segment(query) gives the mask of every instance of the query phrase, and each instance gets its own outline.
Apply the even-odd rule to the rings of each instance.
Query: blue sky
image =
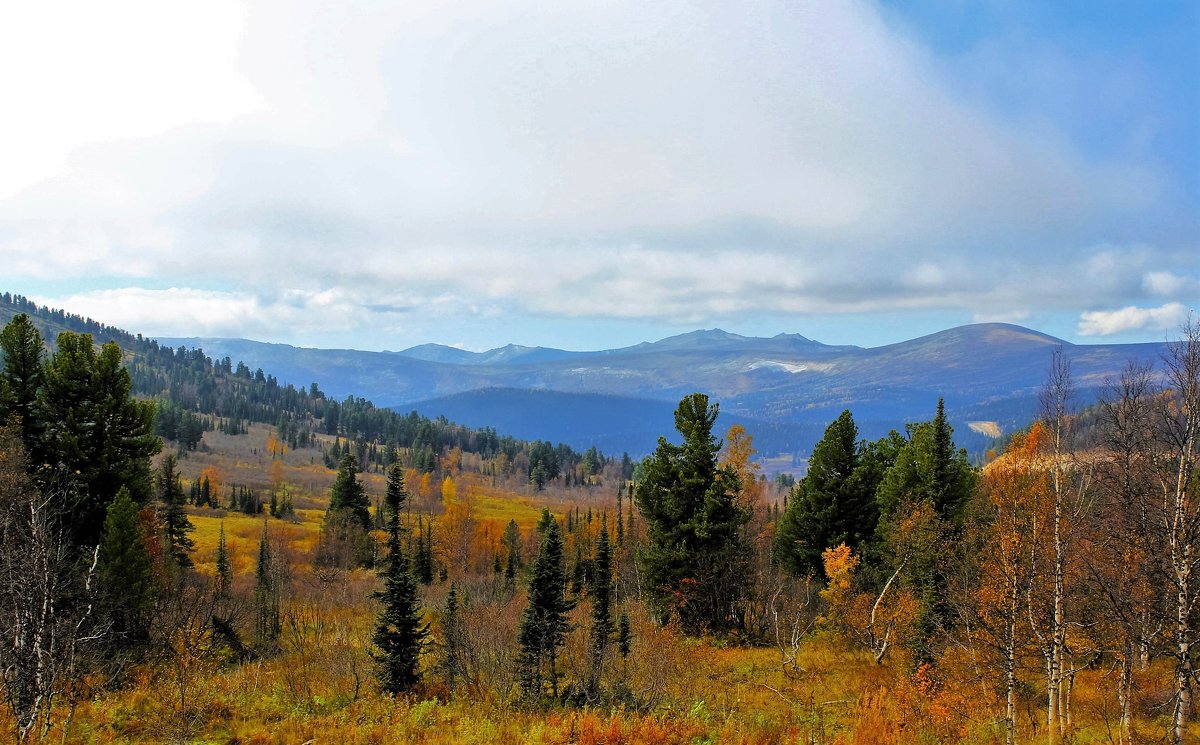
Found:
[[[0,120],[0,287],[137,332],[166,336],[238,336],[310,346],[397,349],[428,341],[482,349],[511,342],[579,349],[615,347],[716,326],[747,335],[798,333],[829,343],[884,344],[964,323],[999,320],[1031,326],[1074,342],[1162,340],[1200,301],[1200,3],[899,1],[546,3],[527,0],[361,4],[217,0],[192,9],[143,0],[104,5],[50,0],[0,10],[0,70],[0,97],[9,113]]]

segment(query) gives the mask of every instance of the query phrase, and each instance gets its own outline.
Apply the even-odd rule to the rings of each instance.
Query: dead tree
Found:
[[[12,712],[15,740],[20,744],[43,739],[55,723],[55,703],[79,697],[82,675],[81,652],[103,635],[92,609],[98,548],[80,557],[67,538],[59,512],[63,500],[39,491],[27,477],[20,442],[8,429],[0,433],[0,635],[0,668],[3,674],[4,700]]]

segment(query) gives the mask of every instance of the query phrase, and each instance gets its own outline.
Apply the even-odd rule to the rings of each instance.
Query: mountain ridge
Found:
[[[332,395],[364,395],[381,405],[403,410],[411,408],[430,416],[462,411],[463,393],[479,411],[493,412],[497,420],[488,423],[503,431],[524,431],[524,421],[532,418],[549,426],[542,437],[587,446],[588,437],[610,439],[612,432],[598,424],[590,431],[576,420],[607,421],[594,397],[611,397],[610,404],[639,420],[642,412],[661,412],[661,403],[674,403],[689,392],[702,391],[721,403],[723,413],[775,431],[768,446],[781,451],[803,452],[844,407],[853,410],[862,436],[877,436],[929,417],[942,397],[961,442],[979,452],[991,442],[981,431],[1008,431],[1026,424],[1037,412],[1036,399],[1054,349],[1061,349],[1074,366],[1082,405],[1094,400],[1105,379],[1116,375],[1129,359],[1157,361],[1164,344],[1073,344],[1033,329],[1009,323],[979,323],[959,326],[896,343],[871,347],[824,344],[799,334],[780,333],[772,337],[747,337],[715,329],[703,329],[621,348],[584,351],[510,345],[480,353],[424,344],[401,353],[314,349],[205,338],[160,338],[164,344],[195,344],[218,356],[233,348],[249,364],[269,367],[280,375],[318,381]],[[622,427],[630,436],[621,449],[648,453],[655,441],[641,436],[641,427]],[[525,411],[512,407],[518,390],[544,393],[527,397]],[[968,422],[995,422],[995,427],[970,427]],[[640,410],[628,401],[647,401]],[[668,417],[659,432],[671,431]]]

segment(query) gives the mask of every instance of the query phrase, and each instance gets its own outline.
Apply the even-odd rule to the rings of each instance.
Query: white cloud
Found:
[[[130,287],[86,292],[64,297],[33,297],[33,301],[53,307],[63,307],[82,315],[103,320],[110,325],[135,330],[149,336],[174,336],[182,334],[200,336],[246,336],[287,334],[294,326],[302,326],[309,331],[343,331],[351,328],[362,309],[359,302],[337,291],[307,293],[295,291],[284,292],[272,297],[258,297],[246,293],[178,288],[157,290]]]
[[[1159,296],[1176,297],[1188,292],[1196,293],[1200,283],[1197,279],[1178,275],[1169,271],[1154,271],[1146,273],[1143,277],[1143,287],[1148,293]]]
[[[1157,308],[1142,308],[1131,306],[1111,311],[1094,311],[1084,312],[1078,325],[1078,332],[1084,336],[1106,336],[1131,331],[1168,331],[1182,323],[1188,315],[1188,308],[1181,303],[1169,303]]]
[[[142,330],[251,335],[290,327],[312,333],[395,322],[396,313],[371,308],[417,308],[422,315],[492,316],[513,311],[548,316],[666,319],[683,323],[751,313],[841,313],[953,307],[996,318],[1020,308],[1170,300],[1178,277],[1150,269],[1170,265],[1152,245],[1098,247],[1092,225],[1152,209],[1164,189],[1162,173],[1119,157],[1086,153],[1050,125],[1008,117],[963,96],[941,61],[865,2],[660,4],[618,0],[597,5],[485,0],[331,5],[320,1],[222,2],[179,16],[156,2],[83,12],[97,38],[68,36],[46,50],[8,30],[18,45],[0,53],[43,60],[42,71],[9,92],[32,113],[0,122],[0,162],[19,164],[0,177],[0,258],[16,280],[107,277],[131,288],[56,298],[57,304]],[[52,5],[21,21],[51,35]],[[136,283],[182,289],[138,290]]]
[[[123,0],[113,3],[96,3],[83,0],[45,0],[37,2],[5,4],[0,29],[0,95],[9,114],[0,119],[0,154],[5,166],[0,172],[0,199],[65,167],[71,150],[85,144],[154,135],[174,127],[201,122],[226,122],[261,105],[250,81],[235,68],[236,47],[243,20],[238,2],[215,0],[203,3],[164,3],[153,0]]]

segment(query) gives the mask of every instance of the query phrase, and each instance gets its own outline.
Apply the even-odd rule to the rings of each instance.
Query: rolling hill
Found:
[[[938,398],[943,396],[960,444],[979,452],[995,434],[1025,425],[1037,410],[1037,396],[1054,349],[1061,348],[1072,365],[1081,404],[1092,402],[1107,378],[1116,375],[1129,359],[1158,361],[1163,344],[1077,345],[1017,325],[990,323],[958,327],[908,341],[874,348],[826,345],[794,333],[765,338],[744,337],[717,329],[702,330],[618,349],[582,352],[512,345],[478,353],[429,344],[397,352],[322,350],[218,338],[164,338],[164,345],[200,346],[210,354],[244,360],[248,365],[272,370],[283,382],[316,380],[331,396],[363,395],[380,405],[489,426],[516,435],[563,441],[577,448],[595,444],[609,451],[650,452],[658,435],[671,432],[673,406],[684,394],[703,390],[722,404],[723,426],[740,421],[752,432],[762,453],[804,452],[844,407],[852,409],[863,437],[875,437],[931,416]]]

